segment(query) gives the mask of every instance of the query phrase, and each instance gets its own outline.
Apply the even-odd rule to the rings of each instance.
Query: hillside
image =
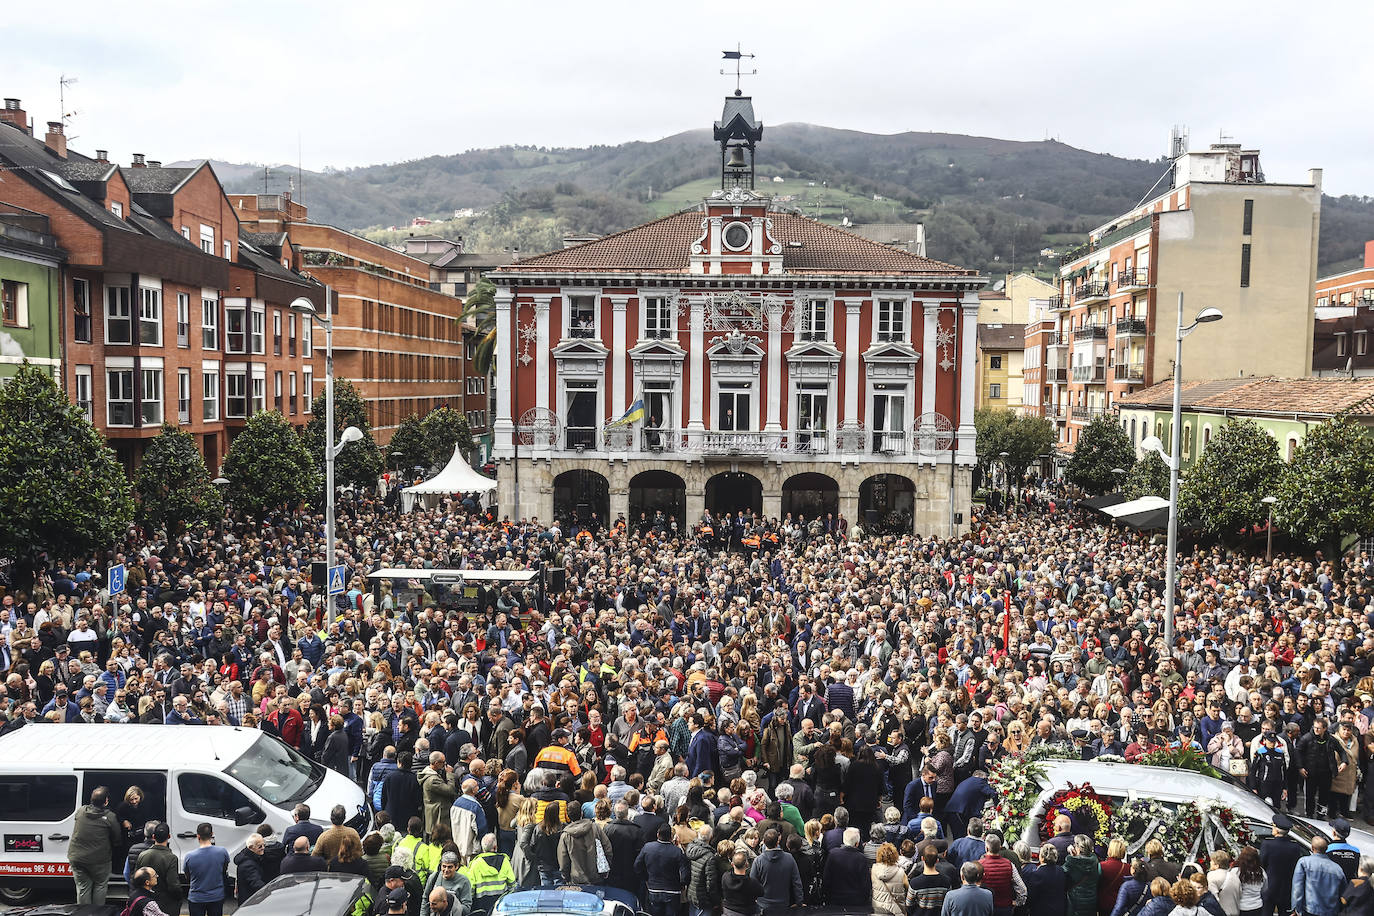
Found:
[[[828,221],[879,222],[925,221],[930,255],[996,274],[1006,270],[1015,252],[1017,268],[1037,267],[1032,259],[1042,247],[1064,248],[1093,226],[1136,204],[1165,171],[1165,163],[1125,159],[1078,149],[1053,141],[1025,142],[937,133],[874,134],[801,124],[769,126],[759,150],[758,172],[761,190],[797,198],[786,204]],[[428,231],[465,235],[472,250],[516,246],[529,253],[557,246],[563,234],[603,234],[694,204],[714,183],[719,157],[708,130],[693,130],[655,141],[572,149],[505,147],[302,176],[303,196],[313,218],[393,242],[405,233],[385,233],[388,225],[407,226],[415,215],[444,219],[460,208],[484,210],[478,217],[449,221]],[[1374,201],[1356,196],[1325,199],[1320,253],[1323,273],[1359,255],[1365,239],[1374,238]],[[232,192],[262,192],[262,167],[215,162],[216,171]],[[295,169],[273,169],[268,188],[280,192]],[[1043,272],[1054,267],[1052,259],[1039,265]]]

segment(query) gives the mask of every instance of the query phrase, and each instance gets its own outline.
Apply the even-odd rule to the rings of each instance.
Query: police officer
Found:
[[[1350,824],[1345,818],[1336,818],[1330,821],[1330,826],[1335,839],[1328,847],[1327,856],[1342,868],[1347,882],[1353,881],[1358,872],[1361,855],[1358,849],[1347,841],[1352,828]]]

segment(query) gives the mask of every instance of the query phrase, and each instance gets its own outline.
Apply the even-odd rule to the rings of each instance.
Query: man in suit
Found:
[[[1262,912],[1268,914],[1276,909],[1287,914],[1291,902],[1293,878],[1297,864],[1304,854],[1302,846],[1288,834],[1295,822],[1286,814],[1280,813],[1273,817],[1273,835],[1263,840],[1259,847],[1259,858],[1265,873],[1265,883],[1262,895]]]
[[[319,837],[324,831],[323,827],[310,821],[311,809],[307,804],[297,804],[293,812],[295,822],[283,832],[282,842],[287,851],[294,850],[296,839],[304,837],[307,841],[307,850],[313,847]]]
[[[949,823],[951,837],[956,838],[962,837],[966,831],[966,826],[971,819],[981,814],[987,801],[995,796],[995,792],[988,782],[986,772],[978,769],[969,777],[958,784],[946,805],[945,813]]]
[[[644,842],[649,843],[657,840],[658,828],[668,822],[657,813],[655,799],[651,796],[644,796],[641,805],[644,812],[633,818],[633,823],[641,829]]]

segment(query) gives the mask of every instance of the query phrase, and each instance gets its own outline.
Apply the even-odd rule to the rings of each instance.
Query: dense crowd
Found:
[[[323,555],[321,518],[301,513],[180,534],[132,531],[121,554],[128,589],[110,601],[97,562],[51,567],[26,591],[7,591],[0,603],[3,732],[57,720],[259,727],[362,785],[377,813],[362,833],[342,823],[322,831],[306,810],[284,838],[266,829],[234,858],[240,900],[280,872],[329,868],[366,874],[378,887],[377,912],[470,914],[509,888],[576,883],[620,888],[654,916],[736,916],[820,903],[888,914],[1236,914],[1373,912],[1368,868],[1341,835],[1345,819],[1374,816],[1374,615],[1370,557],[1263,557],[1206,546],[1182,552],[1176,644],[1163,642],[1163,543],[1102,525],[1077,510],[1071,492],[1036,490],[956,538],[866,533],[838,518],[762,520],[745,513],[683,525],[661,514],[608,524],[503,520],[469,500],[404,515],[364,497],[341,510],[339,547],[351,586],[330,605],[310,583],[310,561]],[[989,767],[1045,741],[1134,761],[1150,746],[1193,746],[1281,810],[1334,820],[1333,845],[1304,854],[1277,816],[1273,836],[1235,856],[1218,849],[1208,869],[1147,854],[1131,862],[1119,840],[1102,846],[1065,828],[1036,854],[982,825]],[[366,587],[366,573],[383,567],[540,569],[539,586],[483,590],[473,613]],[[92,817],[120,824],[132,881],[157,911],[180,910],[175,862],[157,867],[158,824],[145,824],[128,797]]]

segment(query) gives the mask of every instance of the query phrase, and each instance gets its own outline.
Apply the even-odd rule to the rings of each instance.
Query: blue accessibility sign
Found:
[[[345,584],[345,567],[341,565],[339,566],[330,567],[328,577],[328,595],[333,596],[342,594],[346,592]]]
[[[117,564],[109,567],[107,580],[109,585],[108,590],[110,597],[124,592],[126,580],[126,567],[122,564]]]

